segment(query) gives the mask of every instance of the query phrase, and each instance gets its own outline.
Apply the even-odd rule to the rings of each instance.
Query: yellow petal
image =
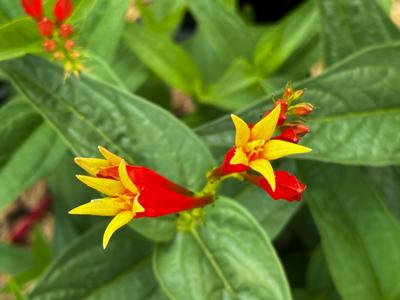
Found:
[[[100,192],[109,196],[113,196],[124,193],[125,189],[121,182],[117,180],[102,178],[90,177],[92,176],[77,175],[76,177],[85,184],[94,189]]]
[[[265,144],[263,154],[264,158],[268,160],[272,160],[280,158],[286,156],[290,155],[310,152],[311,150],[310,148],[299,145],[292,143],[280,140],[270,140]]]
[[[281,106],[279,104],[266,116],[262,118],[259,122],[257,122],[251,130],[251,139],[254,140],[260,139],[265,141],[270,139],[274,133],[275,129],[280,113]]]
[[[233,165],[240,164],[247,165],[245,166],[249,165],[249,161],[247,156],[244,152],[242,148],[236,148],[235,151],[234,155],[230,161],[229,163]]]
[[[140,213],[145,211],[145,208],[140,204],[138,200],[139,196],[139,193],[135,198],[133,202],[132,211],[135,213]]]
[[[125,188],[132,192],[134,194],[138,194],[138,189],[129,177],[126,168],[126,164],[124,160],[121,160],[118,168],[119,176],[121,181]]]
[[[116,166],[119,165],[119,164],[122,159],[122,158],[114,154],[105,148],[101,146],[98,146],[98,149],[99,151],[103,156],[112,166]]]
[[[235,145],[239,147],[245,145],[248,141],[250,137],[250,130],[248,126],[245,121],[244,121],[239,117],[233,114],[231,114],[231,118],[234,124],[236,130],[235,141]]]
[[[250,162],[250,168],[256,171],[262,175],[267,181],[270,184],[272,191],[275,191],[276,187],[275,177],[273,169],[271,164],[268,160],[264,159],[259,159]]]
[[[98,173],[101,169],[106,168],[111,166],[109,162],[108,161],[104,159],[90,158],[76,157],[74,160],[76,164],[90,174],[94,176]]]
[[[114,233],[116,231],[123,226],[130,222],[134,216],[134,215],[135,214],[130,211],[122,211],[114,217],[108,225],[104,233],[103,238],[103,248],[105,249],[107,246],[111,237]]]
[[[70,214],[88,215],[109,216],[114,216],[118,214],[122,210],[130,209],[125,203],[118,201],[113,200],[113,198],[104,198],[102,199],[97,199],[90,202],[77,207],[73,209],[68,212]]]

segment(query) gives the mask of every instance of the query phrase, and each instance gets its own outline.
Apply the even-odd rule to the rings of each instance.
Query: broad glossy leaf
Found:
[[[125,15],[130,2],[129,0],[119,0],[113,1],[101,0],[97,0],[94,7],[90,9],[90,13],[80,30],[79,37],[80,42],[87,49],[101,57],[107,62],[111,62],[114,57],[124,27]]]
[[[324,164],[302,162],[299,166],[303,180],[308,183],[310,187],[306,194],[306,199],[320,233],[322,245],[333,279],[343,299],[361,299],[365,300],[386,299],[398,299],[400,295],[400,287],[398,279],[400,275],[400,244],[400,224],[388,210],[383,200],[384,195],[376,190],[360,168]]]
[[[400,50],[400,43],[395,43],[366,49],[333,66],[318,77],[298,83],[297,87],[306,89],[305,99],[313,103],[316,107],[307,124],[311,127],[312,133],[305,137],[303,144],[312,148],[313,152],[300,157],[303,158],[334,162],[345,164],[380,165],[388,165],[400,162],[400,140],[392,138],[397,135],[400,118],[400,100],[398,96],[400,89],[400,60],[398,54]],[[223,153],[232,146],[234,135],[232,122],[227,116],[201,127],[197,131],[213,149],[217,153]],[[265,111],[271,107],[271,100],[262,101],[239,114],[248,121],[256,121]],[[275,95],[281,94],[280,90]]]
[[[368,177],[374,184],[379,191],[384,195],[383,199],[391,213],[400,221],[400,203],[399,199],[400,191],[400,166],[392,166],[394,167],[376,168],[369,168],[366,170]]]
[[[209,42],[216,52],[220,59],[224,61],[228,64],[238,57],[245,57],[249,58],[253,50],[256,39],[255,35],[253,33],[240,17],[231,10],[228,9],[218,1],[210,0],[196,1],[198,0],[187,0],[188,8],[195,18],[201,29],[208,38]]]
[[[172,42],[169,37],[151,30],[142,26],[133,24],[125,29],[124,40],[126,44],[145,65],[164,81],[175,88],[190,94],[194,91],[195,87],[201,83],[201,76],[195,64],[187,53],[180,47]]]
[[[32,255],[29,250],[25,248],[3,243],[0,243],[0,272],[5,273],[16,275],[24,271],[29,268],[33,264],[33,260]]]
[[[145,26],[154,31],[164,34],[169,35],[175,31],[180,22],[181,22],[185,12],[185,0],[160,0],[152,2],[146,4],[142,4],[143,0],[138,0],[136,4],[140,10],[140,16],[143,21]]]
[[[268,238],[250,214],[239,205],[230,200],[222,198],[206,210],[205,224],[201,225],[189,232],[179,232],[173,241],[158,246],[155,253],[153,262],[156,275],[162,287],[171,299],[198,299],[261,299],[270,300],[291,299],[290,293],[282,267]]]
[[[11,59],[17,57],[22,56],[28,53],[35,53],[41,51],[40,38],[37,32],[36,25],[34,21],[28,18],[23,18],[4,24],[0,27],[0,61],[5,60]]]
[[[272,240],[278,236],[290,220],[293,215],[298,211],[301,206],[301,202],[289,202],[282,200],[273,200],[262,189],[252,186],[248,186],[239,193],[235,197],[239,202],[241,204],[251,212],[254,217]]]
[[[280,67],[291,54],[313,35],[316,33],[317,13],[312,1],[307,3],[297,8],[278,23],[272,27],[267,29],[257,42],[254,53],[254,64],[261,73],[265,75],[273,72]]]
[[[64,82],[62,69],[40,59],[29,57],[2,64],[3,69],[18,89],[47,119],[56,128],[76,154],[83,156],[97,155],[97,145],[104,145],[117,153],[131,163],[139,162],[144,165],[155,169],[171,179],[192,187],[198,187],[204,179],[204,174],[211,166],[213,162],[211,156],[206,148],[201,142],[188,128],[167,112],[141,98],[88,78],[84,76],[79,80],[72,78]]]
[[[3,121],[0,125],[0,146],[2,150],[0,157],[0,179],[2,188],[0,190],[0,209],[4,207],[26,189],[47,175],[53,170],[65,151],[65,147],[52,129],[43,122],[41,117],[30,107],[30,105],[19,100],[16,100],[9,103],[0,110],[0,117]]]
[[[130,299],[134,300],[139,299],[145,300],[152,299],[157,300],[165,299],[159,289],[152,270],[151,263],[152,243],[136,235],[132,231],[125,229],[117,233],[105,251],[101,248],[101,242],[104,226],[100,226],[92,230],[77,240],[58,257],[31,293],[30,299],[50,300],[73,299],[79,300],[84,299]]]
[[[258,99],[267,92],[264,88],[263,83],[264,80],[258,75],[254,67],[245,60],[243,59],[234,60],[228,69],[227,69],[219,80],[205,88],[205,91],[198,91],[199,101],[228,110],[236,110],[251,103],[251,101]]]
[[[317,1],[320,14],[321,26],[321,36],[323,48],[325,64],[330,65],[365,47],[393,41],[400,39],[400,35],[399,31],[382,10],[377,1],[365,0],[354,0],[350,1],[344,0],[333,0],[329,1],[319,0]]]

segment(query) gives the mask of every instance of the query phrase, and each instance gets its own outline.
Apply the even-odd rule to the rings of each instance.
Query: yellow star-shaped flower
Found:
[[[231,117],[236,130],[235,143],[235,153],[230,162],[231,165],[235,165],[240,164],[248,166],[255,171],[261,174],[267,180],[274,192],[276,186],[274,172],[270,161],[286,156],[290,155],[310,152],[311,149],[297,144],[279,140],[271,139],[276,127],[280,112],[280,105],[277,105],[274,109],[251,128],[240,118],[232,113]]]

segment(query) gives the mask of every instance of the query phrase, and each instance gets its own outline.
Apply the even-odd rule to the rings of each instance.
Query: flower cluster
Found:
[[[283,199],[289,201],[300,200],[303,192],[306,186],[298,181],[296,177],[285,171],[274,171],[270,161],[275,160],[290,155],[310,152],[311,149],[297,144],[300,140],[302,136],[310,131],[308,127],[303,123],[303,118],[313,110],[313,106],[309,103],[303,102],[296,104],[292,103],[300,99],[304,94],[303,90],[294,91],[289,84],[287,85],[281,99],[275,100],[273,109],[266,112],[259,122],[255,124],[248,124],[237,116],[232,114],[231,117],[236,130],[235,143],[234,147],[229,150],[226,155],[223,163],[211,173],[211,177],[217,178],[227,176],[230,174],[237,174],[241,178],[264,189],[273,199]],[[254,175],[251,171],[252,171],[261,175]],[[276,131],[279,135],[274,135]]]
[[[297,144],[303,135],[309,132],[309,128],[304,125],[304,117],[313,110],[313,105],[304,102],[293,104],[304,95],[302,90],[295,91],[288,85],[284,91],[282,99],[275,100],[273,108],[265,113],[256,124],[248,124],[236,115],[231,115],[236,132],[234,146],[228,151],[222,164],[209,172],[207,183],[201,192],[195,193],[144,167],[128,165],[124,160],[102,147],[98,149],[105,159],[77,157],[74,161],[92,176],[77,175],[78,179],[90,187],[106,195],[106,197],[89,202],[71,210],[69,214],[80,214],[106,216],[114,217],[107,227],[103,237],[103,247],[106,247],[113,233],[134,218],[147,217],[157,217],[174,213],[180,213],[180,217],[176,223],[178,230],[185,230],[198,223],[198,219],[202,217],[201,209],[195,210],[213,202],[216,198],[216,189],[223,180],[231,177],[243,180],[262,188],[274,199],[283,199],[289,201],[301,200],[302,194],[306,187],[293,175],[285,171],[274,171],[271,161],[290,155],[310,152],[311,149]]]
[[[57,0],[53,6],[54,21],[44,15],[42,0],[22,0],[22,4],[26,14],[34,19],[37,23],[38,32],[43,39],[42,45],[44,50],[48,53],[57,61],[63,62],[66,75],[67,76],[71,74],[78,76],[83,69],[83,65],[78,61],[82,54],[75,48],[75,41],[73,40],[74,30],[71,24],[66,23],[66,20],[71,16],[73,8],[72,0]]]
[[[99,151],[103,155],[104,159],[92,158],[83,158],[79,157],[74,160],[77,164],[92,176],[78,175],[77,178],[90,187],[107,196],[105,198],[97,199],[73,209],[68,213],[73,214],[82,214],[87,215],[110,216],[114,217],[107,227],[103,237],[103,246],[105,249],[114,232],[129,222],[134,218],[149,217],[158,217],[169,214],[204,206],[212,202],[214,198],[210,195],[197,196],[192,192],[149,169],[141,166],[133,166],[129,165],[121,158],[110,152],[103,147],[99,147]]]

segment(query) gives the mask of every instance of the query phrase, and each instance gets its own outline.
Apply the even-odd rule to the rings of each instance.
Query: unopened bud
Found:
[[[300,141],[300,137],[297,135],[296,131],[292,128],[285,128],[281,133],[281,134],[273,138],[274,139],[282,140],[285,141],[293,143],[297,143]]]
[[[292,100],[295,100],[301,98],[304,94],[304,90],[296,90],[293,95],[292,98]]]
[[[74,70],[74,66],[72,62],[68,61],[64,64],[64,69],[66,73],[70,73]]]
[[[74,59],[78,59],[81,55],[81,53],[79,51],[75,50],[73,51],[71,51],[70,56]]]
[[[310,128],[307,126],[301,123],[287,123],[283,126],[283,130],[287,130],[285,129],[290,128],[298,135],[304,135],[310,132]]]
[[[290,107],[289,110],[290,113],[297,116],[306,116],[309,114],[313,111],[314,106],[310,103],[303,102],[296,105]]]
[[[42,45],[46,52],[53,52],[57,47],[57,43],[53,40],[49,39],[51,40],[45,40],[42,44]]]
[[[293,94],[293,90],[290,85],[287,85],[284,90],[283,97],[286,101],[287,100],[291,98]]]
[[[75,42],[72,40],[68,40],[64,43],[64,47],[68,50],[70,50],[75,46]]]
[[[46,37],[50,37],[54,34],[53,33],[54,26],[52,21],[45,17],[40,21],[37,24],[39,33],[43,36]]]
[[[60,61],[64,59],[65,57],[64,53],[61,51],[57,51],[55,52],[54,52],[53,56],[55,60]]]
[[[62,24],[59,29],[59,33],[61,37],[66,38],[67,38],[73,34],[74,33],[72,25],[68,24]]]

